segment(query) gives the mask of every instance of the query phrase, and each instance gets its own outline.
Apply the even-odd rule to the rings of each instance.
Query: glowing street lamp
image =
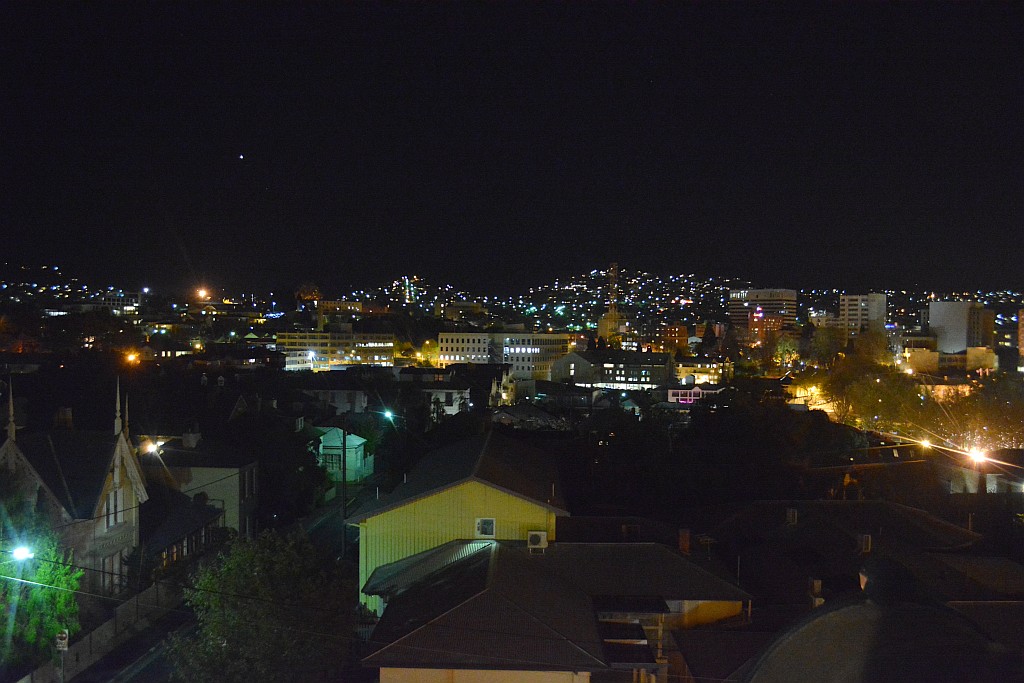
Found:
[[[985,461],[988,459],[986,453],[979,448],[975,447],[972,447],[967,454],[975,463],[980,463]]]
[[[34,553],[28,546],[18,546],[11,552],[12,556],[15,561],[22,561],[34,558]]]

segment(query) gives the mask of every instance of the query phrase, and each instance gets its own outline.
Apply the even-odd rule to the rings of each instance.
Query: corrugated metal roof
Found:
[[[653,544],[551,544],[543,554],[531,554],[522,542],[460,540],[377,569],[364,592],[388,595],[388,604],[371,640],[378,650],[363,661],[370,666],[471,667],[506,669],[599,671],[626,660],[611,659],[596,619],[602,604],[643,613],[668,611],[665,600],[748,600],[748,594],[711,575],[669,549]],[[643,653],[631,650],[625,657],[631,661]],[[643,636],[642,630],[632,629],[629,634]]]
[[[370,666],[409,667],[469,667],[520,670],[561,670],[582,671],[607,669],[589,597],[569,584],[541,570],[522,553],[493,543],[484,551],[472,552],[439,568],[393,596],[371,637],[371,646],[378,649],[363,661]],[[439,554],[451,558],[452,547]]]
[[[709,600],[742,601],[750,600],[751,596],[736,586],[708,572],[667,547],[653,543],[569,543],[557,542],[548,547],[543,554],[530,557],[549,570],[572,581],[591,596],[641,596],[656,597],[666,600]]]
[[[554,461],[551,456],[515,439],[492,430],[429,453],[412,470],[405,481],[380,499],[370,500],[347,518],[347,523],[355,523],[464,482],[475,480],[539,504],[557,513],[567,514]]]
[[[496,542],[488,540],[480,541],[453,541],[431,550],[419,553],[404,559],[379,567],[372,573],[361,592],[370,595],[388,595],[405,586],[413,584],[428,575],[478,552],[490,552]]]

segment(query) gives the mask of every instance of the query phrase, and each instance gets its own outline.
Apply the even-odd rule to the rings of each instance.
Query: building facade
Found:
[[[790,289],[744,289],[742,290],[730,290],[728,305],[728,314],[730,322],[736,326],[746,329],[749,322],[749,315],[759,307],[765,315],[782,317],[783,326],[791,327],[796,325],[797,301],[797,291]]]
[[[325,331],[309,330],[277,333],[276,349],[286,354],[285,369],[322,371],[348,365],[363,365],[394,366],[395,337],[389,333],[370,333],[354,332],[348,327],[339,331]]]
[[[503,331],[499,332],[463,332],[441,333],[438,338],[438,365],[442,368],[459,363],[490,364],[506,364],[511,366],[511,376],[515,379],[550,379],[552,363],[568,353],[574,337],[570,334]]]
[[[854,334],[871,329],[879,330],[884,328],[886,320],[886,308],[887,302],[886,295],[882,293],[870,293],[866,294],[850,295],[845,294],[840,296],[839,307],[839,316],[840,326],[848,332]]]
[[[675,379],[675,365],[672,355],[667,353],[651,353],[634,351],[607,350],[595,351],[572,352],[555,362],[552,367],[552,380],[585,386],[624,390],[638,390],[649,389],[669,383]]]
[[[971,347],[982,347],[993,348],[994,342],[995,315],[993,311],[985,309],[979,302],[959,301],[932,301],[928,307],[928,329],[935,335],[937,350],[943,353],[952,354],[962,352]]]

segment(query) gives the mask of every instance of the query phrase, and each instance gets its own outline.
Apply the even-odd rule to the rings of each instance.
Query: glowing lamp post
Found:
[[[34,558],[34,553],[26,546],[18,546],[12,550],[12,556],[15,561],[22,561]]]
[[[973,446],[966,455],[973,461],[975,470],[978,474],[977,485],[977,493],[982,494],[987,493],[987,478],[985,472],[982,471],[981,464],[987,460],[987,454],[979,448]]]

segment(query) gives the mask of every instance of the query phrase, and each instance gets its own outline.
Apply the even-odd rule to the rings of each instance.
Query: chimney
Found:
[[[678,529],[678,548],[680,552],[689,555],[691,551],[691,533],[690,529]]]
[[[183,433],[181,438],[182,446],[187,449],[195,449],[198,445],[201,439],[201,434],[197,432],[190,432],[192,431]]]
[[[73,426],[72,407],[59,407],[55,415],[54,422],[54,429],[61,429],[72,430]]]

